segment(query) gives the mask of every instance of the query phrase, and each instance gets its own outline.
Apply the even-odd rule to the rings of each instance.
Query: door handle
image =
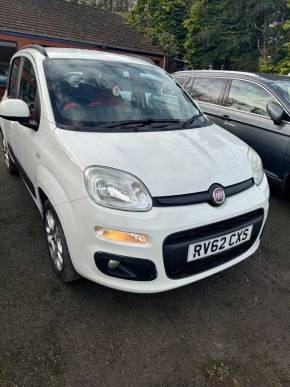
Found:
[[[230,115],[224,115],[221,117],[225,120],[229,120],[227,121],[231,120],[229,116]]]

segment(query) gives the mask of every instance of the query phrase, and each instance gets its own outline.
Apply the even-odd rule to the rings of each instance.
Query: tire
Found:
[[[8,172],[12,175],[18,175],[18,172],[16,167],[13,161],[10,156],[8,148],[7,143],[2,132],[1,131],[2,137],[2,146],[4,157],[5,165]]]
[[[75,270],[71,260],[62,226],[58,217],[52,205],[47,201],[44,206],[44,211],[43,215],[44,227],[48,249],[49,255],[53,269],[55,273],[60,280],[65,283],[70,283],[77,280],[81,277]]]

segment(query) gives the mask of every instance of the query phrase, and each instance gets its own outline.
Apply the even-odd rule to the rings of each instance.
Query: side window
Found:
[[[195,82],[195,78],[191,78],[187,84],[186,85],[185,90],[191,95],[192,95],[192,91],[191,93],[193,84]]]
[[[221,94],[226,84],[227,80],[219,78],[196,78],[190,93],[193,99],[200,101],[214,104],[218,104]]]
[[[22,70],[19,93],[19,99],[21,99],[28,104],[30,111],[30,117],[29,124],[36,125],[38,126],[40,121],[40,104],[38,88],[36,78],[35,72],[32,63],[25,57]]]
[[[181,86],[185,88],[185,87],[187,84],[189,80],[189,77],[181,76],[176,77],[175,79]]]
[[[8,91],[8,97],[11,98],[16,98],[19,96],[17,95],[18,89],[18,80],[21,62],[21,58],[19,57],[17,57],[13,62],[12,64],[10,76]]]
[[[263,116],[268,116],[266,108],[267,104],[272,101],[275,101],[274,97],[263,88],[260,86],[250,82],[237,80],[233,80],[230,89],[228,98],[226,102],[226,106],[242,111],[252,113]]]

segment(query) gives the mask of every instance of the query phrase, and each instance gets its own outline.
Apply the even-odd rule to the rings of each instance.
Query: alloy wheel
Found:
[[[2,140],[3,150],[5,163],[7,168],[9,169],[10,165],[10,158],[7,144],[3,136]]]
[[[64,264],[64,259],[63,255],[64,253],[63,244],[58,223],[52,211],[48,210],[45,215],[45,230],[47,238],[49,249],[50,254],[53,264],[57,270],[57,271],[62,272]]]

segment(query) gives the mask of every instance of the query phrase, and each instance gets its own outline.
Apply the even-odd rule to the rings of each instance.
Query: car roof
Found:
[[[205,75],[209,77],[225,77],[230,79],[234,78],[252,80],[258,81],[262,83],[271,83],[274,81],[286,81],[286,80],[290,81],[289,77],[281,75],[275,74],[261,73],[257,73],[243,72],[235,71],[213,70],[192,70],[188,71],[183,71],[177,72],[172,75],[176,77],[182,75],[194,76],[195,75],[200,76]]]
[[[24,52],[28,52],[33,55],[39,55],[55,59],[91,59],[118,62],[128,63],[135,64],[144,64],[157,66],[151,60],[137,55],[129,54],[119,54],[100,51],[85,49],[72,48],[44,47],[39,46],[35,45],[31,45],[22,48],[17,54]]]

